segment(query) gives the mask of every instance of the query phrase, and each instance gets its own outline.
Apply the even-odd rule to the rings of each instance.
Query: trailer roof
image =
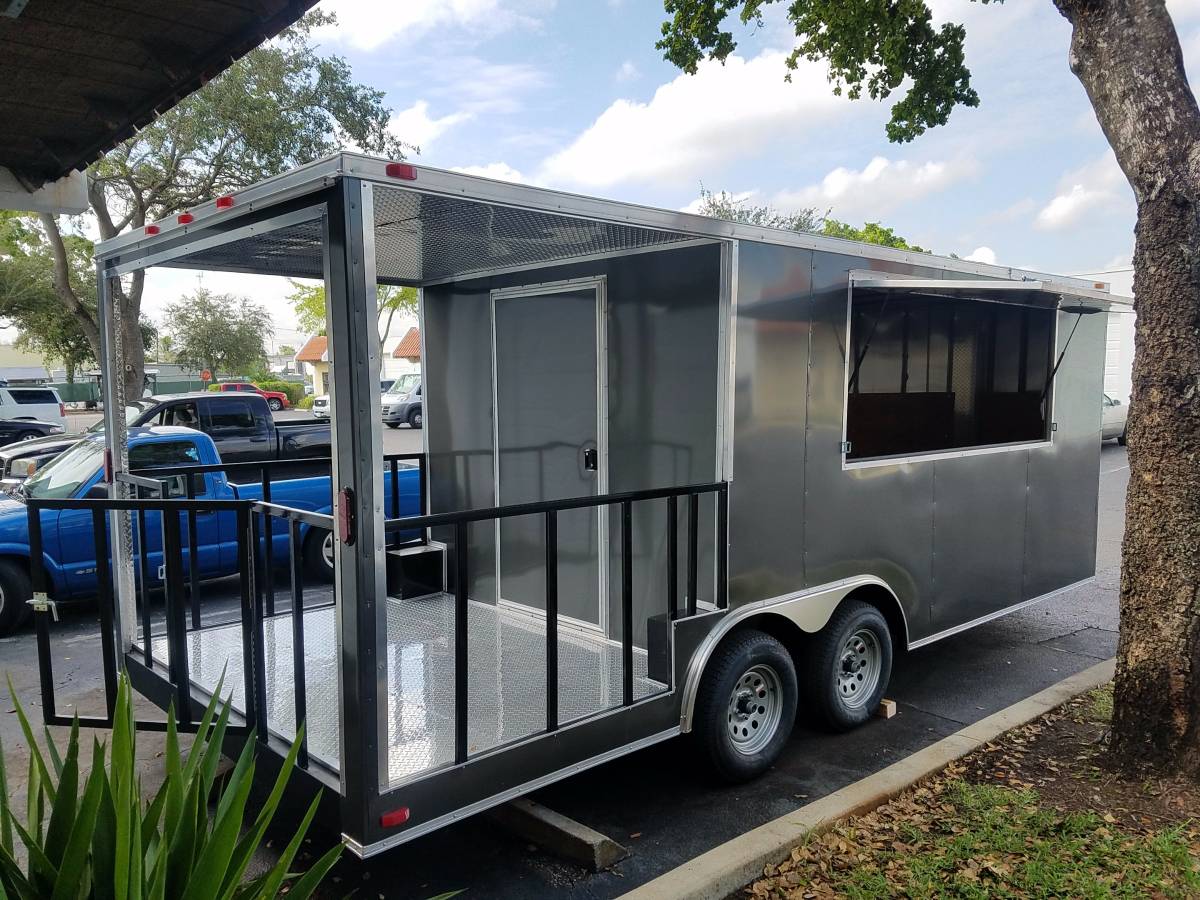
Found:
[[[249,187],[219,209],[214,201],[192,209],[190,223],[158,223],[156,234],[129,233],[97,245],[96,254],[119,274],[152,264],[322,278],[322,228],[319,209],[297,210],[298,198],[327,186],[340,176],[358,177],[372,184],[377,276],[381,282],[423,285],[490,272],[717,240],[743,240],[798,247],[862,258],[865,270],[871,261],[890,261],[979,278],[1042,282],[1046,291],[1058,291],[1120,305],[1131,300],[1108,293],[1106,284],[1086,279],[987,264],[817,235],[741,224],[673,210],[657,209],[343,152]],[[263,210],[286,201],[291,212],[268,221]],[[223,236],[207,240],[196,231],[220,223]],[[237,219],[252,210],[258,220],[239,229]]]
[[[238,58],[298,20],[317,0],[122,0],[117,4],[88,0],[62,0],[58,2],[11,3],[8,13],[0,16],[0,52],[4,59],[4,77],[0,82],[0,167],[7,167],[29,188],[36,188],[86,166],[222,71]]]

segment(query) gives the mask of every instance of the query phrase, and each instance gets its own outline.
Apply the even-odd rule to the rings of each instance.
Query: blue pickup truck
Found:
[[[46,465],[0,502],[0,637],[18,628],[26,618],[30,596],[28,517],[26,497],[64,499],[107,495],[101,480],[105,446],[102,433],[88,436]],[[96,566],[91,509],[46,509],[41,512],[44,558],[53,598],[61,602],[88,598],[96,593]],[[131,471],[222,463],[211,437],[199,431],[178,426],[154,426],[129,429],[129,459]],[[237,574],[238,542],[235,511],[197,513],[198,563],[202,579]],[[260,483],[233,484],[220,472],[152,476],[163,484],[163,497],[186,497],[186,477],[194,478],[197,499],[228,500],[255,500],[263,497]],[[329,475],[272,480],[272,503],[327,514],[333,502]],[[332,538],[329,532],[304,524],[301,529],[304,565],[310,577],[329,579],[332,574]],[[387,516],[419,514],[419,470],[413,466],[399,469],[399,513],[391,509],[390,473],[384,473]],[[148,569],[155,580],[163,561],[160,516],[157,512],[146,513]],[[274,555],[281,564],[287,559],[288,541],[285,523],[273,518]]]

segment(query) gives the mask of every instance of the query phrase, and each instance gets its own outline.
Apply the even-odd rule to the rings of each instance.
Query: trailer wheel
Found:
[[[695,704],[694,733],[710,768],[721,780],[736,783],[754,778],[769,768],[779,756],[791,733],[797,706],[797,679],[791,656],[781,643],[765,633],[749,629],[733,636],[718,647],[706,666]]]
[[[27,621],[31,612],[28,602],[32,595],[31,581],[28,572],[18,563],[8,559],[0,561],[0,636],[4,636],[17,630]]]
[[[329,583],[333,581],[334,574],[333,555],[333,536],[331,531],[314,527],[309,529],[303,545],[303,562],[306,574],[311,578],[318,581]]]
[[[889,682],[893,655],[890,632],[885,617],[874,607],[861,601],[847,600],[840,605],[822,631],[812,637],[812,645],[808,654],[804,682],[806,698],[824,724],[834,731],[846,731],[862,724],[872,717],[882,698]]]

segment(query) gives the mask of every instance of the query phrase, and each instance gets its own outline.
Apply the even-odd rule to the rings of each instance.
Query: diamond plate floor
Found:
[[[454,683],[453,598],[446,593],[420,598],[388,601],[388,780],[391,785],[454,761]],[[539,732],[545,725],[545,640],[544,617],[471,601],[468,612],[468,748],[472,755]],[[559,630],[559,720],[564,723],[620,705],[621,699],[621,647],[563,624]],[[338,684],[334,609],[326,608],[304,612],[305,676],[309,753],[332,769],[338,769]],[[193,683],[211,694],[224,672],[224,689],[237,710],[245,709],[241,627],[239,623],[188,633],[189,669]],[[295,736],[291,615],[282,613],[264,622],[267,720],[271,731],[290,740]],[[667,687],[648,678],[645,651],[634,649],[634,695],[639,700]],[[153,638],[154,660],[167,664],[168,650],[165,637]]]

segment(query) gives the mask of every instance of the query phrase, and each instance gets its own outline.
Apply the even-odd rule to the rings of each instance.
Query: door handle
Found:
[[[589,447],[584,449],[583,454],[584,469],[588,471],[597,471],[598,467],[598,450],[594,447]]]

